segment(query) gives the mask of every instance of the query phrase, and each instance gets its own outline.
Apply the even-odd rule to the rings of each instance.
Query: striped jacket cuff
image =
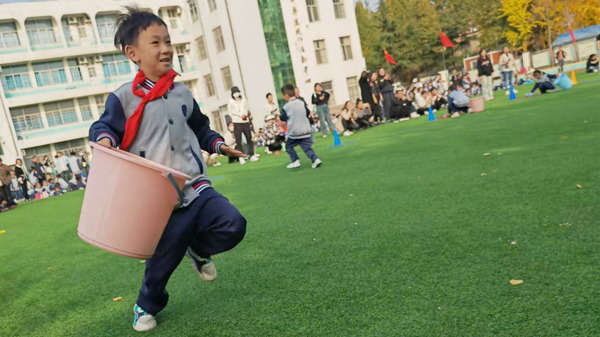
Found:
[[[194,189],[197,194],[200,194],[205,190],[209,188],[211,188],[211,182],[208,180],[201,180],[192,184],[192,188]]]
[[[115,137],[109,133],[107,132],[102,132],[97,136],[96,140],[97,142],[101,140],[101,139],[108,138],[111,142],[112,147],[117,147],[117,142]]]
[[[217,138],[213,143],[213,153],[222,154],[220,149],[222,145],[226,145],[226,144],[223,139]]]

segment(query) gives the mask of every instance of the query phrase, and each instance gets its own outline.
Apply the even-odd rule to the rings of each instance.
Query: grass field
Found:
[[[199,281],[186,258],[173,276],[168,287],[171,297],[169,306],[158,316],[159,327],[150,336],[600,336],[600,159],[599,75],[579,75],[580,84],[570,91],[511,102],[502,94],[483,113],[429,123],[425,118],[405,123],[384,125],[341,140],[353,144],[331,149],[332,139],[319,139],[315,148],[325,165],[313,171],[302,153],[303,168],[293,171],[285,170],[288,156],[263,156],[260,162],[209,169],[215,188],[228,197],[248,219],[248,233],[242,244],[232,251],[215,257],[220,279],[210,284]],[[145,266],[137,260],[116,256],[83,243],[75,233],[83,192],[74,192],[65,196],[22,205],[18,209],[0,215],[0,268],[0,336],[134,336],[132,311]],[[510,285],[511,278],[525,281],[519,286]]]

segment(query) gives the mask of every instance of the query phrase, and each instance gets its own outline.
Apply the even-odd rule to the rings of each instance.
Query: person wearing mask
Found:
[[[12,194],[10,186],[11,184],[12,178],[11,174],[12,170],[6,165],[2,163],[2,158],[0,158],[0,200],[6,201],[6,206],[10,209],[17,207],[17,205],[14,200]]]
[[[312,97],[312,103],[316,108],[316,112],[319,118],[320,124],[320,129],[322,133],[324,138],[328,137],[327,126],[329,129],[333,134],[335,127],[331,119],[329,107],[328,105],[330,97],[330,94],[324,91],[320,83],[316,83],[314,87],[315,92]]]
[[[477,61],[477,65],[478,75],[480,77],[480,81],[484,98],[486,101],[490,101],[494,99],[493,90],[493,83],[492,74],[494,70],[492,60],[488,55],[486,49],[481,49],[479,55],[480,55]]]
[[[514,81],[514,77],[515,71],[518,71],[516,63],[513,55],[510,51],[509,47],[505,46],[499,60],[501,72],[502,74],[504,87],[505,89],[505,93],[507,96],[510,95],[510,88]],[[519,93],[515,88],[514,91],[515,93]]]
[[[24,198],[29,201],[29,196],[27,192],[28,190],[27,184],[28,180],[28,173],[26,168],[23,164],[23,163],[22,159],[18,158],[16,161],[15,166],[15,176],[16,176],[22,190],[24,194]]]
[[[231,117],[234,125],[234,131],[236,142],[236,150],[244,152],[242,135],[245,137],[248,148],[247,155],[250,156],[250,161],[255,162],[260,159],[255,154],[252,139],[250,120],[250,115],[247,101],[242,95],[240,89],[235,86],[231,88],[231,98],[228,104],[228,112]],[[242,165],[246,164],[245,158],[240,157],[239,161]]]

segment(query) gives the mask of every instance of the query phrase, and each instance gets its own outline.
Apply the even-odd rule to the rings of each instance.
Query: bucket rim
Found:
[[[169,173],[175,176],[173,177],[187,180],[191,180],[190,176],[186,174],[150,160],[125,151],[115,148],[109,148],[99,144],[95,142],[90,142],[90,146],[96,150],[119,158],[124,160],[138,165],[144,167],[157,171],[165,175]]]

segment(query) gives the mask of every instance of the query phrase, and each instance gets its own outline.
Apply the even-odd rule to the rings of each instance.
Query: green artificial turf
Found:
[[[285,169],[289,159],[284,151],[279,157],[263,155],[259,163],[225,165],[208,170],[216,189],[229,198],[249,220],[246,239],[234,250],[215,257],[220,277],[213,283],[200,282],[186,258],[171,279],[168,288],[171,296],[169,305],[158,317],[159,327],[147,335],[151,336],[600,336],[600,213],[599,106],[600,76],[579,74],[579,85],[568,91],[525,99],[526,87],[520,87],[519,99],[511,103],[500,91],[483,113],[445,120],[428,123],[426,117],[404,123],[384,125],[341,140],[349,145],[331,149],[333,138],[318,139],[315,149],[325,164],[318,170],[311,169],[305,156],[301,153],[303,168],[292,171]],[[0,267],[0,336],[134,336],[132,311],[144,271],[144,263],[105,252],[82,242],[75,233],[83,192],[74,192],[65,196],[22,205],[17,209],[0,215]],[[511,279],[524,280],[522,285],[509,285]]]

